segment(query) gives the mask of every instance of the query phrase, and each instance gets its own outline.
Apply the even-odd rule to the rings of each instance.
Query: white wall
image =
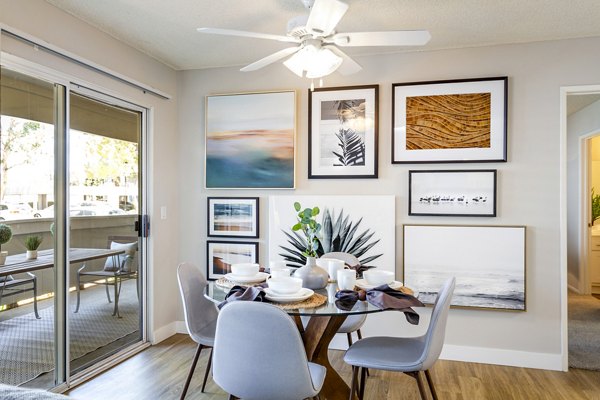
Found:
[[[178,77],[180,141],[180,206],[182,213],[180,232],[180,257],[205,267],[206,213],[206,197],[218,195],[256,195],[261,197],[261,223],[260,250],[261,264],[267,261],[268,196],[278,194],[294,195],[311,194],[392,194],[396,196],[396,259],[398,277],[402,271],[402,223],[441,224],[527,225],[527,312],[507,312],[472,310],[451,310],[444,356],[449,358],[556,369],[561,369],[559,236],[559,87],[569,85],[599,83],[600,38],[365,57],[356,60],[364,67],[360,73],[344,78],[336,74],[325,79],[325,87],[370,84],[380,84],[380,109],[379,180],[307,180],[307,81],[296,77],[279,63],[252,73],[243,73],[234,68],[181,72]],[[401,82],[483,77],[509,75],[508,163],[483,164],[391,165],[391,84]],[[297,190],[203,190],[204,158],[204,98],[209,94],[285,89],[298,89]],[[433,168],[498,168],[498,218],[411,217],[407,216],[407,170]],[[413,329],[407,328],[402,316],[389,312],[371,316],[365,334],[402,334]]]
[[[587,289],[581,287],[581,278],[579,272],[581,237],[579,223],[581,210],[580,203],[580,193],[582,189],[580,186],[580,169],[581,159],[579,154],[580,150],[580,137],[598,132],[600,133],[600,101],[596,101],[579,111],[567,117],[567,248],[568,280],[569,286],[586,293]],[[596,193],[600,192],[600,186],[596,186]],[[596,82],[600,81],[598,77]]]
[[[42,51],[33,51],[30,47],[3,35],[1,43],[2,51],[18,56],[94,84],[101,88],[152,110],[152,127],[148,139],[151,164],[148,172],[149,188],[149,214],[152,221],[150,243],[150,289],[154,295],[150,298],[150,307],[152,315],[151,332],[172,324],[180,307],[175,272],[178,259],[178,200],[177,195],[178,151],[177,102],[176,72],[151,58],[103,33],[41,0],[0,0],[0,22],[5,26],[14,28],[145,84],[171,94],[172,100],[164,100],[72,64]],[[168,207],[168,220],[160,220],[160,206]]]

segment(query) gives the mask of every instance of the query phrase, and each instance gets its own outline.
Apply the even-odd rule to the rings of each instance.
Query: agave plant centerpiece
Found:
[[[297,223],[292,226],[292,231],[302,242],[303,249],[301,253],[305,258],[306,262],[304,266],[299,268],[295,271],[294,276],[300,278],[303,282],[302,286],[311,289],[320,289],[326,287],[328,280],[328,272],[316,265],[315,259],[318,255],[318,251],[320,247],[319,237],[321,230],[321,224],[317,222],[315,217],[321,212],[318,207],[307,208],[303,209],[299,202],[294,202],[294,208],[297,213]],[[300,231],[305,235],[303,239],[297,232]]]
[[[358,258],[360,262],[360,266],[358,270],[360,275],[364,269],[373,268],[367,265],[383,255],[379,253],[370,255],[369,252],[381,239],[374,239],[375,233],[369,229],[359,230],[362,222],[362,217],[355,221],[342,209],[338,214],[326,208],[324,208],[320,232],[319,243],[316,253],[317,257],[321,257],[323,254],[331,252],[342,252],[351,254]],[[284,230],[283,231],[288,241],[288,245],[280,246],[283,252],[279,253],[285,260],[287,265],[294,266],[300,266],[306,264],[306,257],[303,253],[306,246],[306,239],[294,231],[290,233]]]

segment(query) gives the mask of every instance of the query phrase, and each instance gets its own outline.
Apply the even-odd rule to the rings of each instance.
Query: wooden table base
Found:
[[[303,329],[300,317],[295,317],[296,323],[301,331],[305,346],[308,360],[324,366],[327,370],[324,384],[320,394],[321,400],[348,400],[350,395],[350,388],[331,365],[328,358],[328,348],[331,341],[346,318],[346,315],[338,315],[336,316],[317,316],[311,317],[306,329]]]

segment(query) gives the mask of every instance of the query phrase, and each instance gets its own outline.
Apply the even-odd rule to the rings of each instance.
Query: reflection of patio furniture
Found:
[[[106,289],[106,293],[109,304],[111,301],[108,285],[114,285],[114,310],[112,315],[120,318],[118,304],[122,281],[130,279],[138,279],[138,271],[134,261],[136,252],[138,248],[137,237],[123,236],[110,236],[108,239],[108,246],[110,250],[120,250],[121,254],[115,254],[107,258],[103,270],[88,271],[84,271],[87,265],[85,263],[77,272],[76,282],[77,296],[77,301],[75,313],[79,312],[80,304],[81,276],[89,276],[97,278],[104,278],[104,280],[96,280],[95,283],[104,284]],[[139,280],[136,285],[139,299]]]
[[[0,306],[2,303],[2,298],[32,291],[33,293],[33,301],[35,317],[40,320],[39,312],[38,314],[37,299],[37,277],[33,274],[27,271],[28,278],[14,279],[12,275],[0,276]],[[27,285],[31,284],[31,286]]]
[[[37,259],[29,260],[25,259],[25,254],[20,254],[8,256],[4,265],[0,266],[0,288],[11,286],[15,287],[21,286],[10,282],[17,281],[21,281],[21,279],[3,279],[12,275],[24,273],[30,274],[30,278],[23,278],[26,282],[35,277],[32,272],[49,268],[54,267],[54,251],[51,249],[39,251]],[[95,259],[117,256],[126,252],[121,249],[107,250],[109,249],[70,248],[68,257],[71,264],[83,262]],[[34,290],[34,308],[37,318],[37,294]],[[33,279],[32,282],[37,290],[37,279]],[[25,289],[19,288],[25,291],[34,289]],[[11,295],[17,294],[15,290]]]

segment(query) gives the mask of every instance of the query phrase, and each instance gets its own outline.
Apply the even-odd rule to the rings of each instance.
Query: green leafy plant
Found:
[[[297,213],[297,218],[298,222],[292,227],[292,232],[302,231],[305,237],[305,241],[302,244],[304,248],[302,254],[306,257],[316,257],[320,244],[318,236],[321,230],[321,224],[318,223],[315,218],[319,213],[320,211],[318,207],[308,208],[303,209],[298,201],[294,203],[294,208]]]
[[[6,243],[9,242],[12,237],[12,231],[11,227],[5,224],[0,224],[0,249],[1,251],[1,246]]]
[[[35,235],[36,236],[27,236],[24,242],[24,244],[27,250],[32,251],[37,250],[41,244],[43,239],[39,236]]]
[[[382,254],[378,254],[361,258],[381,240],[372,240],[375,233],[368,229],[358,232],[362,217],[356,222],[351,221],[350,216],[345,214],[342,209],[337,216],[326,208],[323,213],[322,225],[321,230],[322,234],[316,252],[318,257],[329,252],[344,252],[352,254],[358,258],[364,269],[369,268],[366,264],[382,256]],[[307,240],[295,231],[290,233],[285,230],[281,231],[286,235],[288,242],[288,246],[280,245],[280,248],[285,252],[279,253],[286,261],[289,266],[303,266],[306,262],[306,258],[303,252],[307,245]]]
[[[349,129],[340,128],[338,132],[335,134],[338,139],[338,145],[341,149],[340,153],[333,151],[333,153],[339,160],[340,164],[335,164],[333,165],[352,166],[365,165],[365,146],[362,137],[353,130]]]
[[[593,225],[596,219],[600,218],[600,194],[595,194],[594,192],[594,188],[592,188],[591,195],[591,201],[592,221],[592,225]]]

